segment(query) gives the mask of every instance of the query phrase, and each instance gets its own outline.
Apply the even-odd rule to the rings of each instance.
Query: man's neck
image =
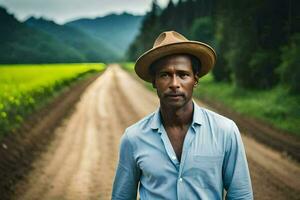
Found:
[[[184,106],[180,108],[176,109],[173,108],[175,107],[171,107],[165,106],[161,104],[160,112],[161,114],[164,126],[169,127],[183,127],[188,125],[192,122],[193,118],[193,104],[192,100],[189,102]]]

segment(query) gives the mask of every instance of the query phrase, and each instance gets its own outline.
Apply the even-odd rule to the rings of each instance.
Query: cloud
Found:
[[[0,5],[6,7],[10,13],[13,13],[18,19],[22,21],[31,16],[39,17],[43,16],[45,18],[53,20],[59,23],[63,23],[70,20],[77,18],[86,17],[93,17],[102,16],[112,12],[116,13],[120,13],[125,11],[136,14],[143,14],[150,9],[151,4],[152,0],[84,0],[86,1],[78,0],[0,0]],[[160,5],[165,6],[169,0],[160,0]]]

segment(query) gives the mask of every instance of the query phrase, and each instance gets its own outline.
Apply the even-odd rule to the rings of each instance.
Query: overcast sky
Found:
[[[26,19],[30,16],[40,17],[42,16],[45,18],[53,20],[58,23],[63,23],[71,20],[80,18],[85,17],[91,18],[99,16],[103,16],[109,13],[120,13],[126,11],[135,14],[144,14],[145,12],[150,10],[152,0],[0,0],[0,6],[5,7],[8,11],[10,13],[14,14],[16,18],[22,21]],[[159,4],[164,7],[170,0],[158,0]]]

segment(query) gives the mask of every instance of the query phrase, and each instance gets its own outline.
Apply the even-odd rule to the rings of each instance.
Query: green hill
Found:
[[[0,41],[1,45],[0,50],[0,63],[39,63],[68,62],[81,62],[85,60],[84,56],[77,51],[73,48],[65,44],[54,38],[50,35],[36,29],[28,27],[28,26],[16,20],[14,16],[8,13],[5,9],[0,7]]]
[[[90,62],[105,61],[113,61],[120,58],[121,54],[116,51],[115,52],[108,46],[109,44],[106,45],[98,39],[90,36],[82,31],[81,31],[76,28],[64,25],[59,25],[52,21],[46,20],[42,18],[37,19],[32,17],[25,21],[26,25],[33,27],[50,35],[61,42],[70,46],[83,55],[86,60]]]
[[[144,16],[137,16],[126,13],[116,15],[118,14],[111,14],[103,17],[99,17],[94,19],[81,19],[69,22],[64,25],[77,28],[81,30],[102,41],[108,42],[112,45],[111,48],[113,48],[121,54],[124,55],[129,46],[132,42],[139,32],[140,27]]]
[[[112,14],[107,16],[94,19],[81,19],[67,23],[63,25],[59,25],[52,21],[46,20],[42,18],[37,19],[32,17],[24,22],[18,21],[13,15],[8,13],[5,8],[0,7],[0,40],[1,44],[0,51],[0,63],[34,63],[89,62],[104,62],[119,61],[122,57],[130,44],[138,33],[141,22],[143,17],[124,13],[120,15]]]

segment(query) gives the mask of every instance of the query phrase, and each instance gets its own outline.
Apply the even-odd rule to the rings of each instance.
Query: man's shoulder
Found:
[[[199,108],[199,109],[203,115],[204,124],[205,122],[207,125],[211,125],[215,127],[220,129],[227,130],[232,129],[232,126],[236,126],[234,121],[231,119],[216,112],[206,108],[200,107]]]
[[[156,112],[153,112],[144,117],[135,123],[130,126],[126,128],[125,132],[129,137],[133,137],[137,135],[140,135],[141,133],[146,131],[151,128],[151,123],[154,116]]]
[[[208,131],[205,133],[209,134],[209,133],[214,135],[214,138],[219,138],[222,142],[224,138],[226,140],[230,140],[237,137],[240,133],[238,128],[234,121],[227,117],[205,108],[200,107],[200,112],[199,112],[202,119],[203,120],[201,126],[204,128],[202,129]]]
[[[206,115],[210,117],[218,120],[226,121],[230,122],[228,121],[233,121],[227,117],[216,112],[207,108],[201,107],[199,105],[200,110]]]

